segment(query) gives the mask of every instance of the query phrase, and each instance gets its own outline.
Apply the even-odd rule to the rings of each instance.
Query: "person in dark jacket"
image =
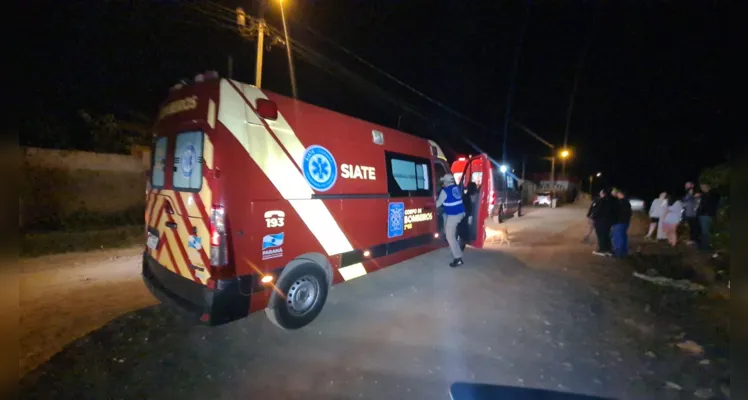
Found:
[[[683,216],[689,229],[689,239],[688,244],[692,245],[700,241],[700,229],[698,213],[700,198],[700,194],[695,192],[694,183],[689,181],[685,185],[685,194],[682,200],[683,208]]]
[[[612,227],[612,238],[614,250],[614,256],[622,258],[628,256],[628,238],[627,233],[632,215],[632,210],[629,200],[626,196],[624,191],[620,190],[617,193],[618,202],[616,208],[615,221]]]
[[[720,195],[707,184],[702,183],[700,186],[701,190],[701,203],[698,212],[698,219],[700,227],[700,232],[701,236],[699,240],[699,247],[704,250],[707,250],[711,248],[711,238],[713,222],[716,218],[720,200]]]
[[[474,182],[469,182],[466,191],[463,195],[463,204],[465,209],[466,217],[461,222],[458,230],[460,239],[460,244],[463,251],[468,242],[472,241],[472,236],[470,232],[470,224],[472,223],[474,206],[477,202],[479,194],[477,184]]]
[[[588,230],[587,234],[583,237],[583,243],[589,243],[589,239],[594,231],[594,216],[596,212],[598,202],[601,198],[605,196],[603,189],[599,193],[599,197],[593,200],[591,204],[587,214],[588,224]]]
[[[612,197],[608,189],[604,189],[603,194],[597,203],[593,217],[593,222],[598,242],[598,249],[592,253],[599,256],[612,256],[611,228],[616,219],[617,202],[618,200]]]

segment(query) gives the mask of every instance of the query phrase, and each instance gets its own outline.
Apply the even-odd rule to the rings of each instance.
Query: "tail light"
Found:
[[[226,266],[228,262],[227,257],[227,245],[225,223],[225,209],[221,206],[213,206],[212,208],[210,230],[210,242],[211,246],[210,251],[210,257],[211,265],[217,267]]]

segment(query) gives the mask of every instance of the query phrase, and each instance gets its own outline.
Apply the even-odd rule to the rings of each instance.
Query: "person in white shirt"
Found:
[[[682,218],[683,204],[680,200],[676,200],[674,196],[670,196],[668,200],[668,206],[662,219],[663,223],[663,229],[671,246],[675,247],[677,244],[677,228]]]
[[[649,239],[653,238],[653,236],[658,227],[660,220],[664,215],[667,208],[667,192],[662,192],[658,198],[652,201],[649,212],[650,221],[649,230],[645,238]]]

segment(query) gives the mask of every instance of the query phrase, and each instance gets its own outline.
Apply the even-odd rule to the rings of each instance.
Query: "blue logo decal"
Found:
[[[317,145],[312,145],[307,148],[304,154],[302,165],[303,174],[307,181],[313,189],[319,192],[323,192],[332,188],[336,181],[338,173],[337,165],[335,160],[331,153],[324,147]]]
[[[200,250],[202,248],[201,239],[200,237],[193,235],[189,237],[188,243],[188,247],[194,249]]]
[[[284,237],[284,233],[280,233],[276,234],[271,234],[263,236],[262,249],[264,250],[270,248],[279,247],[283,245]]]
[[[398,237],[403,235],[404,229],[404,214],[405,208],[403,202],[396,203],[389,203],[388,208],[388,238]]]
[[[463,196],[460,195],[460,191],[458,187],[456,186],[452,188],[452,195],[457,199],[459,199]]]
[[[196,154],[196,150],[193,144],[188,144],[182,154],[180,161],[180,168],[181,166],[183,176],[187,178],[191,176],[193,170],[193,166],[195,162]]]

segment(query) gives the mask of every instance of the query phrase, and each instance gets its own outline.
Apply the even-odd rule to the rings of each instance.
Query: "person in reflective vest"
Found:
[[[455,177],[451,174],[446,174],[442,179],[443,188],[440,192],[436,202],[436,207],[443,207],[445,216],[445,232],[446,238],[453,256],[453,261],[449,264],[452,268],[463,264],[461,247],[457,237],[457,230],[460,223],[465,216],[465,210],[462,199],[462,192],[459,187],[455,182]]]

